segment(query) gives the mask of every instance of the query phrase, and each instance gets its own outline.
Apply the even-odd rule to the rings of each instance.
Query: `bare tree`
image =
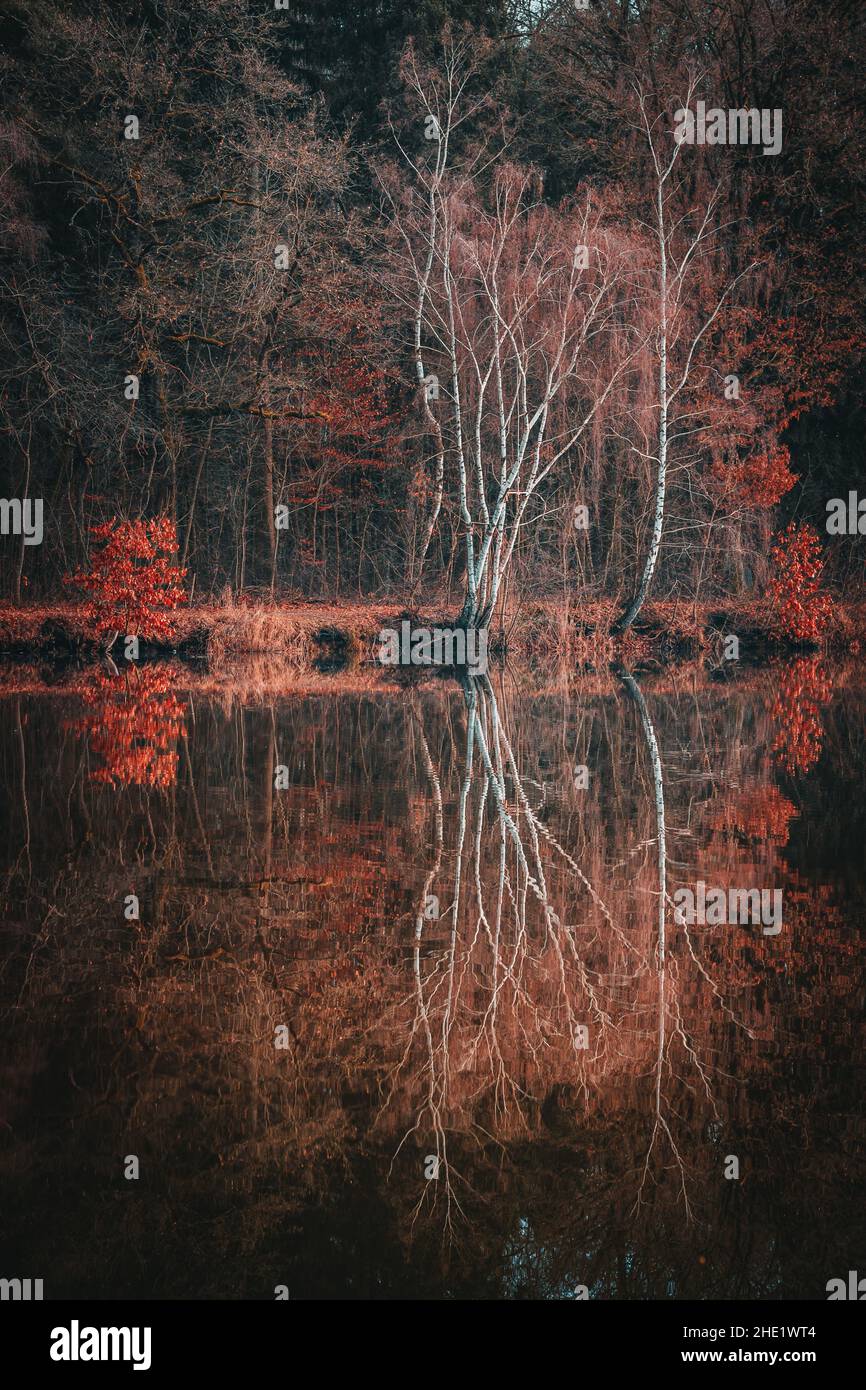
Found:
[[[700,412],[692,400],[673,417],[678,401],[688,391],[698,351],[738,282],[755,268],[753,264],[726,281],[710,309],[705,308],[706,258],[717,246],[720,233],[729,228],[719,224],[717,216],[721,193],[717,184],[701,207],[693,205],[684,180],[678,184],[674,174],[684,146],[669,131],[674,147],[668,152],[662,129],[664,114],[650,117],[646,90],[639,82],[635,88],[639,113],[639,129],[643,132],[651,160],[653,195],[653,230],[657,254],[655,291],[649,301],[656,324],[651,342],[657,382],[654,437],[643,450],[631,446],[654,464],[655,480],[650,538],[640,579],[631,600],[613,628],[622,633],[637,619],[649,592],[662,544],[670,443],[701,432]],[[691,77],[682,107],[690,110],[698,85],[698,78]],[[670,433],[674,417],[678,427],[675,434]]]
[[[458,622],[468,628],[488,625],[522,530],[544,511],[542,484],[586,433],[637,352],[637,330],[626,321],[627,237],[609,226],[604,207],[588,191],[558,210],[544,205],[536,171],[515,167],[485,146],[472,146],[453,159],[460,124],[490,100],[473,94],[479,63],[470,40],[445,37],[440,69],[421,67],[410,45],[403,62],[404,79],[428,138],[426,154],[414,155],[397,135],[408,181],[393,169],[382,173],[394,234],[392,294],[412,324],[415,375],[426,426],[434,442],[435,480],[422,560],[437,521],[450,474],[465,558],[465,594]]]

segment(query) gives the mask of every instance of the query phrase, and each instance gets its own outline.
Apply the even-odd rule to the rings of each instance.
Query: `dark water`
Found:
[[[580,1285],[594,1298],[826,1298],[826,1281],[866,1267],[863,1101],[866,697],[841,673],[807,660],[717,685],[688,670],[631,684],[610,676],[547,692],[509,678],[467,691],[440,681],[415,689],[264,698],[241,688],[207,697],[181,671],[98,679],[0,698],[4,912],[0,959],[2,1274],[44,1278],[46,1297],[270,1298],[284,1284],[292,1297],[573,1298]],[[684,926],[673,914],[676,890],[700,880],[711,886],[782,890],[782,931],[751,922]]]

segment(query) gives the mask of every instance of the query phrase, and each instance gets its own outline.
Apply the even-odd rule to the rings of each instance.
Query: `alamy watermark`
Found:
[[[834,498],[827,501],[826,508],[828,514],[826,524],[827,533],[831,535],[866,535],[866,497],[861,499],[856,491],[850,490],[847,499]]]
[[[0,1301],[41,1301],[43,1297],[43,1279],[17,1278],[1,1278],[0,1283]]]
[[[4,536],[10,534],[22,536],[24,545],[40,545],[43,538],[43,500],[26,498],[22,499],[12,499],[0,499],[0,533]]]
[[[384,628],[378,633],[379,661],[384,665],[418,666],[427,665],[464,668],[472,675],[484,674],[487,669],[487,629],[437,628],[413,627],[408,620],[402,620],[401,629]]]
[[[866,1301],[866,1278],[860,1278],[856,1270],[849,1270],[847,1282],[841,1278],[830,1279],[825,1286],[828,1296],[828,1301]]]
[[[681,925],[697,925],[701,926],[763,924],[763,935],[778,935],[782,928],[783,893],[781,889],[733,888],[709,887],[700,879],[693,887],[681,887],[673,893],[674,920]]]
[[[674,114],[675,125],[674,137],[678,144],[717,145],[761,145],[765,156],[778,156],[782,147],[782,110],[765,108],[707,109],[705,101],[697,101],[695,111],[680,107]]]
[[[80,1326],[78,1320],[72,1320],[70,1327],[57,1326],[51,1331],[50,1358],[55,1361],[132,1361],[134,1371],[150,1369],[151,1364],[151,1346],[152,1330],[148,1327],[108,1327]]]

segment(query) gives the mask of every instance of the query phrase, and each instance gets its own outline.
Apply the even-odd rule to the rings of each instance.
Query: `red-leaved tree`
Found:
[[[799,641],[819,641],[832,614],[832,599],[819,588],[824,565],[818,533],[808,524],[791,522],[776,540],[771,552],[771,577],[768,594],[779,635]]]
[[[65,582],[81,588],[89,595],[83,614],[109,649],[120,633],[160,641],[170,640],[174,633],[173,610],[186,601],[183,582],[186,571],[174,563],[178,542],[175,524],[167,516],[148,520],[124,521],[115,518],[90,530],[94,540],[102,543],[92,558],[90,569],[66,578]]]

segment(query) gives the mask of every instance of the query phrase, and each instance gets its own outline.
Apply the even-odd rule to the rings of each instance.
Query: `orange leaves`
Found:
[[[808,524],[791,522],[773,546],[770,557],[772,572],[768,594],[780,635],[799,641],[819,641],[832,614],[832,599],[819,588],[824,565],[818,533]]]
[[[864,344],[862,330],[848,326],[849,319],[857,320],[854,302],[843,293],[840,285],[830,289],[818,269],[808,266],[808,260],[799,264],[796,273],[805,280],[808,289],[796,314],[774,315],[767,311],[758,318],[759,327],[751,347],[752,356],[761,366],[767,392],[775,401],[776,428],[780,432],[805,413],[818,407],[829,407],[833,405],[851,359],[863,351]],[[827,312],[833,293],[838,297],[832,314]]]
[[[122,521],[116,518],[107,523],[91,528],[93,539],[103,544],[93,557],[90,569],[65,578],[65,582],[82,588],[90,597],[84,608],[84,618],[93,623],[100,637],[118,633],[165,641],[173,636],[172,610],[187,600],[182,586],[185,572],[172,561],[179,548],[175,524],[166,516],[143,521]]]
[[[292,363],[292,371],[302,367],[305,386],[305,446],[308,456],[333,469],[349,468],[383,470],[389,465],[384,441],[393,422],[389,411],[387,381],[382,362],[375,308],[352,297],[347,287],[321,285],[311,285],[305,290],[304,313],[311,330],[298,359]]]
[[[736,797],[723,801],[721,808],[710,822],[712,828],[732,832],[758,844],[771,844],[777,848],[784,848],[788,843],[790,835],[790,822],[799,815],[796,806],[782,794],[774,783],[761,782],[745,785]]]
[[[134,785],[165,788],[174,784],[177,772],[178,754],[175,747],[178,739],[186,736],[185,721],[186,706],[171,693],[176,677],[174,672],[154,667],[134,669],[130,677],[124,674],[113,676],[99,671],[83,697],[93,711],[70,723],[77,732],[89,735],[91,748],[103,764],[91,774],[93,780],[109,784]]]
[[[764,508],[774,507],[797,482],[797,476],[790,470],[790,451],[785,445],[772,449],[767,449],[749,456],[731,467],[729,476],[738,500],[743,505]]]
[[[818,658],[802,658],[781,672],[771,713],[778,727],[772,750],[790,774],[809,772],[820,756],[823,740],[823,725],[819,707],[828,701],[832,692],[832,682],[820,666]]]

